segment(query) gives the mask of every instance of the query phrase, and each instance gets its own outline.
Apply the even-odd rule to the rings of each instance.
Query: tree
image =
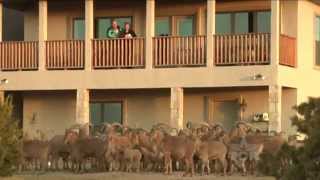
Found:
[[[20,158],[21,140],[22,133],[18,126],[18,123],[12,117],[12,111],[13,109],[12,100],[9,96],[8,98],[6,98],[4,102],[0,102],[0,176],[7,176],[12,175],[12,174],[17,166],[18,163]]]
[[[292,118],[292,125],[296,127],[298,132],[302,133],[306,135],[305,145],[301,148],[297,149],[289,146],[285,144],[277,155],[272,157],[271,155],[263,155],[261,163],[259,163],[259,170],[263,173],[267,175],[271,175],[276,177],[282,180],[320,180],[320,98],[309,98],[308,102],[303,103],[293,108],[296,110],[297,114],[296,116]]]

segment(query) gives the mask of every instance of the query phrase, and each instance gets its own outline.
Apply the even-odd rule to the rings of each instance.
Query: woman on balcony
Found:
[[[131,27],[131,25],[127,22],[126,22],[124,27],[124,31],[121,32],[120,37],[121,38],[131,38],[136,37],[136,33],[134,31]]]
[[[108,27],[107,33],[107,37],[110,38],[119,38],[120,33],[122,32],[120,26],[118,26],[117,21],[113,20],[112,23],[112,25],[109,29]]]

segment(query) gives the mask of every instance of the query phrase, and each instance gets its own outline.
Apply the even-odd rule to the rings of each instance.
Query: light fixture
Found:
[[[4,78],[6,79],[2,79],[0,82],[1,86],[3,84],[7,84],[9,82],[8,79]]]
[[[253,79],[254,80],[265,80],[265,76],[264,76],[261,74],[254,74]]]

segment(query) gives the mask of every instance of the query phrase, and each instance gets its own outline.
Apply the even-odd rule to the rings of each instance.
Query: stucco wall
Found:
[[[76,97],[75,93],[69,92],[59,92],[41,93],[23,93],[23,129],[25,134],[26,132],[30,138],[39,137],[39,133],[36,131],[40,130],[46,134],[46,138],[50,138],[54,135],[59,134],[64,134],[66,127],[69,127],[74,124],[75,120],[75,107]]]

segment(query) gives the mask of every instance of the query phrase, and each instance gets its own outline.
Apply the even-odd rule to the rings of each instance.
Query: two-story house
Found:
[[[96,125],[106,122],[118,122],[135,127],[151,128],[153,124],[163,122],[179,129],[184,128],[187,122],[220,122],[228,129],[240,118],[249,121],[258,113],[268,113],[269,117],[268,130],[293,132],[290,126],[290,117],[294,115],[293,106],[304,101],[313,96],[320,96],[320,1],[312,0],[147,0],[0,0],[0,10],[4,7],[20,10],[24,15],[24,42],[8,42],[4,41],[0,43],[0,78],[7,78],[10,83],[0,86],[3,95],[13,95],[17,110],[21,112],[24,131],[33,136],[37,130],[42,130],[49,137],[55,134],[62,134],[66,128],[74,124],[90,122]],[[121,28],[126,23],[130,23],[137,35],[135,38],[107,38],[107,32],[114,19]],[[1,22],[0,31],[7,25]]]

